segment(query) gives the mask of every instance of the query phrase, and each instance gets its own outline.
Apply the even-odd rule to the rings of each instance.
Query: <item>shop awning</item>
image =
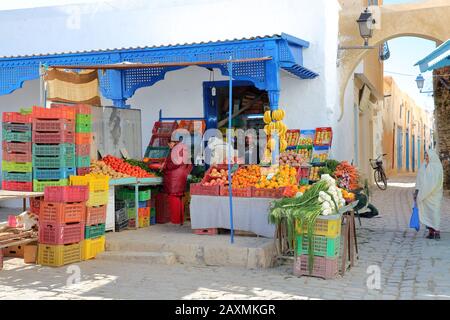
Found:
[[[437,69],[450,66],[450,39],[449,39],[424,58],[415,64],[416,66],[419,65],[421,72],[431,71]]]

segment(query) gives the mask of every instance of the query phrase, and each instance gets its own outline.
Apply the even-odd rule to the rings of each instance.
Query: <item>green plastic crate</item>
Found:
[[[76,159],[75,164],[77,168],[88,167],[90,167],[91,162],[90,160],[90,156],[76,156]]]
[[[92,124],[92,115],[90,114],[77,114],[76,117],[76,124]]]
[[[73,154],[64,154],[66,155],[51,156],[45,157],[47,156],[39,156],[33,155],[33,166],[37,168],[74,168],[75,166],[75,155]]]
[[[92,124],[90,123],[76,123],[75,128],[75,132],[80,133],[88,133],[92,132]]]
[[[134,208],[127,208],[126,210],[128,218],[130,219],[134,219],[136,216],[136,209]]]
[[[32,140],[32,131],[19,132],[15,132],[2,129],[2,140],[5,141],[12,142],[10,141],[21,142],[31,142]]]
[[[334,238],[330,238],[323,236],[318,236],[314,235],[313,238],[313,255],[330,258],[338,257],[340,252],[340,236]],[[297,236],[297,254],[300,255],[304,254],[308,254],[308,238],[307,234],[302,236]]]
[[[32,172],[12,172],[2,171],[2,175],[3,181],[7,181],[24,182],[32,182],[33,178],[32,176]]]
[[[120,189],[119,189],[116,196],[118,200],[129,200],[134,201],[135,199],[135,193],[134,189],[122,188]],[[150,200],[151,196],[151,189],[146,189],[144,190],[140,189],[138,193],[138,201],[145,201]]]
[[[2,161],[2,171],[15,172],[26,172],[24,173],[32,172],[32,162],[19,163],[17,162]]]
[[[150,211],[150,217],[156,217],[156,209],[155,208],[151,208]]]
[[[37,180],[33,180],[33,191],[36,192],[44,192],[45,187],[50,186],[68,186],[69,184],[69,180],[67,179],[59,179],[61,180],[42,181]]]
[[[67,154],[75,155],[75,144],[69,144],[65,143],[67,144],[46,145],[40,144],[33,144],[32,150],[33,154],[33,155],[40,156],[63,156]]]
[[[100,225],[86,226],[85,229],[85,239],[90,239],[99,237],[105,234],[105,224],[98,224]]]

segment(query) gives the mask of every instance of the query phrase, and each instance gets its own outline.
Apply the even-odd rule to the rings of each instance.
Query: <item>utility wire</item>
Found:
[[[398,75],[404,76],[417,77],[417,75],[408,74],[396,72],[390,71],[385,70],[384,72],[386,73]],[[431,77],[439,77],[450,76],[450,74],[445,74],[441,75],[431,75]]]

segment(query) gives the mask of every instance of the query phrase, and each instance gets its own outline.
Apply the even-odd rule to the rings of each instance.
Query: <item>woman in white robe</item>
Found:
[[[427,238],[432,239],[440,239],[440,228],[441,206],[443,195],[443,168],[437,153],[433,150],[429,150],[425,155],[425,163],[420,167],[417,178],[416,185],[416,190],[414,196],[419,213],[420,222],[424,224],[429,231]]]

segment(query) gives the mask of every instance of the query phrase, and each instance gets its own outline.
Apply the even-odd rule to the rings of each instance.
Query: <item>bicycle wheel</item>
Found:
[[[383,170],[381,169],[376,169],[374,172],[374,179],[377,186],[380,190],[386,190],[387,188],[387,181],[386,176]]]

